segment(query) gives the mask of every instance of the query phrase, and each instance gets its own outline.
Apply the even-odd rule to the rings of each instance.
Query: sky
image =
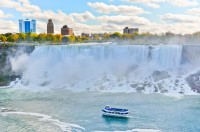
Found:
[[[184,34],[192,33],[200,31],[200,0],[87,0],[21,0],[0,0],[0,33],[15,32],[19,32],[18,20],[28,18],[37,20],[37,33],[46,33],[47,27],[47,23],[48,19],[52,19],[55,27],[55,33],[60,33],[60,30],[63,25],[67,25],[72,28],[77,35],[81,34],[82,32],[87,33],[103,33],[122,32],[124,27],[128,27],[139,28],[140,32],[163,33],[170,31],[170,32]]]

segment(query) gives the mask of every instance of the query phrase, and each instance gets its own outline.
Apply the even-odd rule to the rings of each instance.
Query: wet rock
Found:
[[[137,92],[141,92],[145,90],[145,87],[138,87],[136,88]]]
[[[164,89],[164,85],[163,87],[162,83],[158,83],[158,87],[160,91]]]
[[[154,71],[152,75],[155,82],[165,79],[170,77],[170,76],[167,71]]]
[[[132,84],[130,85],[133,89],[134,88],[138,87],[138,84]]]
[[[9,61],[10,57],[12,57],[17,56],[24,53],[30,54],[35,48],[35,46],[24,46],[14,45],[10,46],[8,45],[4,47],[3,45],[0,45],[0,86],[5,86],[9,85],[12,80],[13,82],[16,78],[20,78],[21,74],[20,71],[18,74],[18,72],[16,73],[12,71],[10,60]]]
[[[181,80],[176,79],[175,82],[176,83],[178,84],[180,81]]]
[[[200,93],[200,71],[194,74],[192,74],[186,78],[186,80],[193,91]]]
[[[154,86],[155,90],[154,91],[156,94],[158,92],[158,88],[155,84]]]
[[[44,87],[45,86],[49,85],[50,83],[50,81],[45,81],[40,84],[39,85]]]
[[[168,93],[168,90],[167,89],[163,89],[162,88],[161,93]]]

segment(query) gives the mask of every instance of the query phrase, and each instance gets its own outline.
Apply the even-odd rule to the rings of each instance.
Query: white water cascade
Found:
[[[31,88],[39,87],[46,88],[64,88],[72,90],[92,90],[116,92],[145,92],[149,93],[156,92],[174,92],[178,93],[183,92],[191,92],[189,87],[185,81],[180,75],[180,71],[182,64],[183,46],[179,45],[159,45],[155,46],[143,45],[125,45],[100,44],[96,45],[80,45],[58,46],[36,46],[34,51],[29,56],[27,55],[18,56],[17,58],[11,59],[12,66],[14,71],[22,73],[22,78],[18,85]]]
[[[90,45],[86,46],[78,46],[72,45],[74,46],[37,46],[33,53],[31,54],[32,58],[36,58],[38,57],[40,58],[45,56],[46,57],[51,58],[52,61],[56,62],[65,60],[66,58],[70,58],[74,60],[80,57],[93,59],[94,61],[119,60],[125,60],[130,62],[131,64],[136,65],[143,63],[146,63],[153,62],[164,68],[176,68],[180,66],[181,60],[182,50],[182,46],[174,45],[167,45],[165,46],[161,45],[157,46],[135,45],[124,45],[126,46],[118,45],[98,45],[94,46]]]

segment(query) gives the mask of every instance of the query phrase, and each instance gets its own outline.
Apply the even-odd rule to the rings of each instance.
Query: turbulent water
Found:
[[[127,93],[112,93],[90,92],[72,92],[62,89],[58,89],[51,91],[47,91],[39,92],[27,90],[1,89],[0,92],[0,108],[4,108],[0,114],[0,131],[5,132],[78,132],[149,132],[199,132],[200,130],[199,122],[200,108],[200,96],[165,95],[153,94]],[[109,104],[117,107],[128,108],[130,112],[130,119],[110,118],[102,117],[101,109]]]
[[[199,92],[198,75],[190,77],[190,75],[198,72],[198,66],[199,60],[197,59],[199,54],[199,46],[179,45],[158,45],[154,46],[148,45],[127,45],[97,44],[95,45],[81,45],[59,46],[37,46],[33,52],[29,55],[23,54],[15,58],[11,59],[13,71],[18,72],[22,74],[22,78],[17,85],[34,88],[46,89],[53,88],[63,88],[71,90],[81,90],[101,91],[124,92],[163,93],[178,93],[191,94],[195,92]]]
[[[200,56],[200,46],[196,45],[125,45],[103,44],[93,44],[89,45],[45,46],[36,46],[34,51],[30,54],[20,52],[15,57],[9,58],[14,72],[22,77],[11,83],[10,86],[0,88],[0,131],[5,132],[101,132],[190,132],[199,132],[200,98],[198,93],[200,93],[200,72],[199,68]],[[110,104],[112,106],[129,109],[130,113],[130,118],[126,119],[102,117],[101,109]]]

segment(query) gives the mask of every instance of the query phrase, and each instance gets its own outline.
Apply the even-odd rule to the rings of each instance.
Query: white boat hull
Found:
[[[129,117],[128,113],[127,115],[122,115],[110,113],[105,113],[104,111],[103,116],[115,117],[124,118],[129,118]]]

